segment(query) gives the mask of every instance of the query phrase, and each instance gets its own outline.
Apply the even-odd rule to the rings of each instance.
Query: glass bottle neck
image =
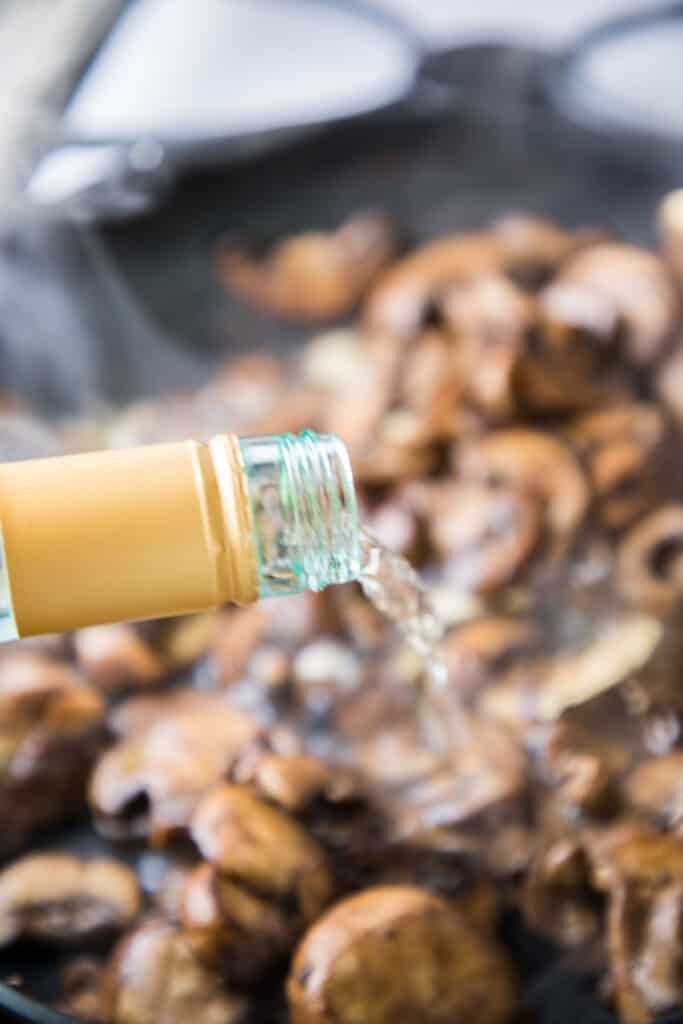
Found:
[[[240,438],[239,444],[243,461],[252,518],[260,597],[288,594],[307,589],[318,591],[330,584],[347,582],[358,578],[361,570],[361,549],[357,506],[351,465],[346,448],[335,435],[305,431],[299,435],[285,434]]]

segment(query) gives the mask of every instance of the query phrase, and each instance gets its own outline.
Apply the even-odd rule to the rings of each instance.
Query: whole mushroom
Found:
[[[338,903],[309,930],[295,954],[286,988],[294,1024],[395,1024],[460,1024],[501,1024],[509,1019],[516,1004],[516,984],[508,958],[491,938],[480,935],[448,902],[421,889],[408,886],[390,886],[367,890]]]

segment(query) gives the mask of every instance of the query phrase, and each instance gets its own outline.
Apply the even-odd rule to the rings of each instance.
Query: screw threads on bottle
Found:
[[[295,592],[303,589],[320,590],[332,583],[342,583],[358,577],[361,560],[357,510],[351,466],[346,448],[337,437],[305,431],[300,435],[287,434],[240,439],[251,507],[258,566],[260,596]]]

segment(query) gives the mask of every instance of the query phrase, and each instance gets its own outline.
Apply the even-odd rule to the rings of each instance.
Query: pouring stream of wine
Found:
[[[361,532],[362,564],[360,583],[365,596],[375,608],[394,624],[406,641],[418,655],[423,665],[423,709],[426,713],[425,722],[430,738],[447,749],[465,738],[467,731],[465,710],[454,696],[447,692],[448,676],[447,667],[438,647],[445,629],[434,611],[428,590],[417,573],[405,558],[383,547],[363,528]]]

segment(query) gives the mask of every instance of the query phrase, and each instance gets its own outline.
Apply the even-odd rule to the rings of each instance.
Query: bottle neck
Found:
[[[290,434],[245,438],[218,435],[206,444],[191,441],[126,450],[106,451],[0,465],[0,639],[73,629],[101,623],[166,616],[218,606],[226,602],[248,603],[262,596],[282,595],[357,579],[361,566],[358,520],[351,468],[346,450],[337,437],[306,432],[297,437]]]
[[[351,465],[346,448],[337,436],[304,431],[301,435],[286,434],[240,438],[239,442],[248,494],[257,567],[259,597],[293,593],[306,589],[318,591],[330,584],[347,582],[358,578],[361,568],[361,551],[357,506]]]

